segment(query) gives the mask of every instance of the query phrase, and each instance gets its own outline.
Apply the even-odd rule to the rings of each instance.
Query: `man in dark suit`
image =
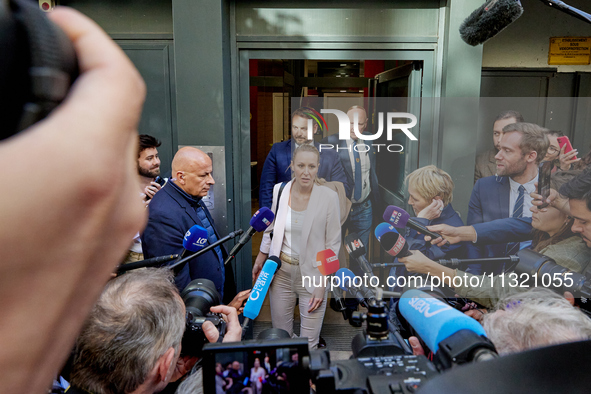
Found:
[[[547,130],[537,125],[529,123],[516,123],[505,126],[499,146],[499,153],[495,156],[497,163],[497,175],[479,179],[474,186],[469,205],[467,224],[471,225],[509,217],[531,217],[532,200],[530,194],[536,190],[535,184],[538,178],[538,164],[545,157],[549,144],[547,136]],[[479,247],[473,244],[468,247],[468,258],[497,257],[512,255],[528,244],[515,242],[514,243],[490,245],[483,247]],[[478,268],[473,266],[472,273],[478,274]]]
[[[292,119],[292,139],[274,144],[265,161],[262,172],[259,193],[259,206],[271,208],[273,188],[275,184],[282,182],[286,182],[291,180],[291,173],[290,166],[293,150],[303,144],[313,143],[308,138],[308,120],[312,118],[314,125],[314,133],[316,133],[318,126],[308,111],[301,108],[293,112]],[[323,178],[327,181],[335,181],[342,182],[346,192],[349,196],[353,186],[347,182],[347,177],[338,156],[336,152],[331,150],[323,150],[320,154],[320,164],[318,170],[318,178]],[[319,144],[314,143],[315,147],[320,150]]]
[[[206,229],[208,233],[208,244],[212,244],[220,238],[215,228],[212,217],[202,201],[215,182],[212,176],[212,162],[208,155],[198,149],[191,147],[184,147],[179,150],[173,158],[172,167],[172,177],[176,179],[167,183],[154,197],[149,205],[149,219],[141,238],[145,257],[149,258],[163,255],[183,253],[183,239],[186,231],[196,224]],[[182,291],[192,279],[205,278],[213,281],[218,291],[226,304],[234,297],[236,289],[231,269],[225,270],[223,262],[227,254],[222,245],[192,260],[182,269],[175,279],[177,287]]]

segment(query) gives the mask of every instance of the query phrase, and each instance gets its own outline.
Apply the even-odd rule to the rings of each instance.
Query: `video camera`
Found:
[[[237,392],[250,385],[257,385],[265,393],[306,393],[310,391],[310,382],[315,385],[316,392],[325,394],[336,393],[403,394],[415,392],[423,383],[455,365],[492,358],[496,355],[493,345],[486,338],[484,332],[469,326],[462,319],[473,320],[445,303],[423,292],[412,290],[402,295],[400,313],[408,324],[415,325],[424,342],[431,345],[437,361],[442,354],[441,361],[431,362],[424,356],[414,356],[409,346],[388,321],[389,312],[385,302],[379,298],[371,301],[367,314],[355,314],[354,319],[366,322],[364,334],[358,334],[352,341],[352,359],[331,362],[328,350],[308,351],[308,340],[287,338],[269,339],[263,334],[254,340],[232,343],[207,344],[203,347],[204,363],[204,392],[215,392],[216,384],[226,392]],[[250,372],[258,358],[259,368],[265,368],[265,372],[254,382],[250,382]],[[448,337],[435,337],[426,328],[438,325],[440,332]],[[228,379],[227,367],[236,364],[242,365],[239,372],[229,371],[235,377]]]

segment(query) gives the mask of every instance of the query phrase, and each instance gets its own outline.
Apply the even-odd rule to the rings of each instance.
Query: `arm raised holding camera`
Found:
[[[88,312],[136,233],[141,229],[146,219],[145,210],[137,197],[139,187],[135,162],[137,151],[137,126],[146,90],[140,75],[119,47],[92,21],[78,12],[59,7],[48,16],[65,31],[75,48],[81,72],[65,101],[44,120],[0,143],[0,165],[11,170],[12,177],[17,180],[4,194],[0,209],[0,246],[4,256],[0,268],[0,297],[3,301],[0,311],[3,317],[0,333],[2,351],[0,357],[3,387],[8,392],[43,392],[66,358]],[[95,180],[109,178],[109,187]],[[64,174],[56,185],[56,174]]]

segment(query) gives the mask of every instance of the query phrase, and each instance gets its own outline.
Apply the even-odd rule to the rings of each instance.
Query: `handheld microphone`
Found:
[[[469,45],[475,46],[483,43],[496,35],[521,16],[523,12],[523,8],[519,0],[488,0],[480,7],[471,13],[464,21],[461,25],[459,30],[461,38]]]
[[[412,254],[408,249],[408,245],[403,237],[397,232],[386,232],[381,238],[380,244],[385,251],[390,255],[394,257],[406,257]]]
[[[378,242],[381,240],[381,236],[382,236],[387,232],[397,232],[393,225],[389,223],[383,222],[376,226],[374,233]]]
[[[249,223],[250,225],[249,229],[248,229],[229,253],[228,256],[224,262],[224,266],[233,259],[237,254],[246,244],[256,232],[261,232],[265,230],[273,221],[275,217],[273,213],[270,209],[266,207],[262,207],[254,214]]]
[[[350,233],[345,239],[345,248],[349,255],[354,258],[363,272],[373,277],[373,272],[369,263],[365,256],[366,254],[366,249],[362,242],[357,233]]]
[[[404,319],[412,326],[429,349],[438,356],[444,367],[449,364],[483,360],[496,356],[495,349],[491,342],[487,339],[485,330],[480,323],[441,301],[419,290],[413,289],[404,293],[400,299],[397,308]],[[450,354],[453,358],[449,358]]]
[[[250,320],[255,319],[259,314],[273,278],[275,274],[281,267],[281,260],[275,256],[270,256],[264,264],[255,284],[252,289],[249,297],[245,305],[243,312],[245,319],[242,326],[244,332],[246,329]]]
[[[183,247],[184,249],[180,257],[182,259],[193,253],[194,253],[202,249],[207,244],[208,240],[208,234],[206,229],[198,225],[194,225],[186,232],[183,241]]]
[[[179,254],[174,254],[172,255],[168,255],[156,257],[151,258],[118,266],[117,271],[118,274],[139,268],[158,266],[169,261],[174,260],[179,258]]]
[[[354,285],[355,281],[355,277],[354,273],[350,270],[346,268],[341,268],[336,272],[335,276],[339,278],[339,287],[344,291],[352,295],[357,298],[358,302],[364,306],[364,307],[368,307],[371,300],[375,300],[375,296],[373,292],[362,285],[358,287],[359,286]]]
[[[425,235],[429,235],[433,239],[439,238],[443,236],[436,233],[429,231],[426,227],[412,219],[408,213],[404,210],[396,206],[390,205],[386,209],[383,215],[383,219],[395,227],[400,228],[408,227],[412,229]]]
[[[185,263],[192,259],[197,257],[209,251],[235,237],[241,235],[244,230],[240,229],[230,233],[225,237],[222,238],[210,245],[204,248],[197,251],[197,252],[177,261],[173,264],[168,267],[174,271],[175,275],[179,273],[183,268]],[[185,242],[182,243],[185,245]]]
[[[334,273],[338,270],[340,266],[338,258],[333,250],[327,249],[317,253],[316,260],[314,266],[319,269],[320,273],[323,275],[330,275]]]

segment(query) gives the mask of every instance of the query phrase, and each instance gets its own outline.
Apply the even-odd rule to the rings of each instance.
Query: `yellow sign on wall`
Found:
[[[588,65],[591,61],[591,37],[554,37],[550,39],[549,57],[548,64],[551,65]]]

